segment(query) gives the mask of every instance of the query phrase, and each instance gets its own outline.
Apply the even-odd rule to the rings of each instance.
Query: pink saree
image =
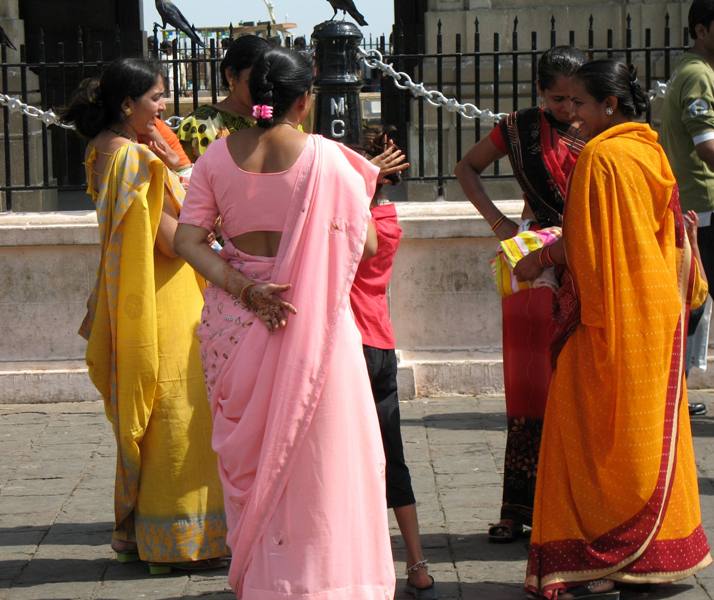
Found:
[[[284,330],[273,334],[222,289],[209,286],[199,336],[214,420],[213,446],[218,455],[229,529],[228,542],[233,555],[228,579],[238,598],[249,600],[384,600],[393,598],[395,580],[384,498],[384,457],[359,335],[349,307],[349,292],[363,249],[369,216],[368,206],[376,183],[377,169],[357,154],[336,143],[313,136],[304,150],[314,154],[301,162],[278,253],[275,259],[246,255],[228,242],[221,255],[254,280],[292,283],[292,289],[284,296],[299,309]],[[264,194],[270,194],[270,182],[265,182]]]

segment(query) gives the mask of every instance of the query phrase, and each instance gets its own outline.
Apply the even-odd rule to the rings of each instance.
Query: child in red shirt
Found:
[[[362,336],[364,353],[377,410],[386,460],[387,507],[393,508],[407,550],[407,582],[406,591],[419,600],[433,600],[437,598],[433,578],[427,573],[427,561],[423,558],[415,500],[409,470],[405,462],[400,427],[400,417],[397,386],[397,361],[393,331],[389,315],[387,289],[402,232],[398,222],[395,206],[381,197],[382,184],[391,182],[389,176],[378,185],[370,208],[378,239],[378,249],[376,255],[361,262],[355,277],[350,297],[355,320]],[[375,146],[367,151],[368,157],[380,155],[390,143],[385,135],[379,135]]]

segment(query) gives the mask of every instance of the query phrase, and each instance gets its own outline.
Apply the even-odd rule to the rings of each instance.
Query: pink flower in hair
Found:
[[[268,120],[272,118],[273,114],[273,107],[268,105],[254,105],[252,114],[255,119],[262,120]]]

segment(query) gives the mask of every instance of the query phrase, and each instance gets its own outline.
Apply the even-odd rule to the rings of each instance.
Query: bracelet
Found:
[[[550,253],[550,246],[544,246],[539,253],[538,259],[539,265],[543,268],[552,267],[555,263]]]
[[[496,230],[505,222],[507,218],[505,215],[501,215],[494,223],[491,227],[492,231],[495,233]]]
[[[223,290],[230,294],[228,287],[229,283],[229,278],[231,274],[232,268],[228,262],[224,262],[223,271]]]
[[[240,302],[246,307],[250,308],[246,297],[249,290],[258,284],[254,282],[250,282],[244,286],[240,293],[239,298]]]

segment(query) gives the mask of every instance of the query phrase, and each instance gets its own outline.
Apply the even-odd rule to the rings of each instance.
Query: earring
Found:
[[[609,106],[605,108],[605,111],[606,115],[611,116],[614,114],[614,109],[611,107]]]
[[[128,107],[123,110],[125,116],[128,117],[132,115],[133,111],[131,108],[132,107]]]

